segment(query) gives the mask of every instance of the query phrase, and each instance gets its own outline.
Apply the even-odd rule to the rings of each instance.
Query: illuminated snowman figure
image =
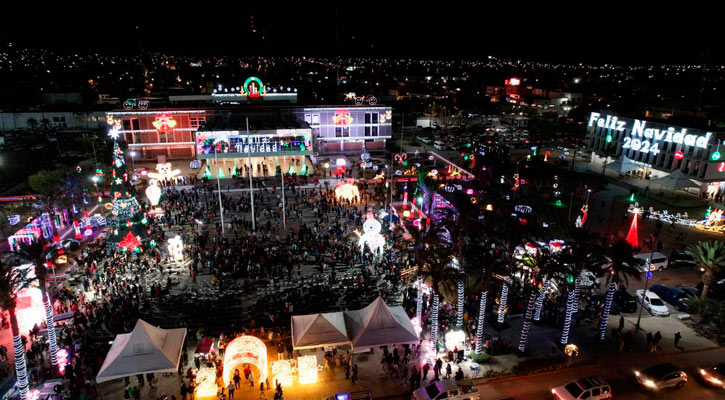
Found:
[[[358,243],[362,252],[364,251],[366,243],[373,255],[379,256],[383,255],[385,244],[385,238],[380,233],[382,227],[379,221],[375,219],[372,212],[367,212],[367,219],[363,225],[363,229],[364,233],[360,236],[359,232],[355,231],[360,237]]]
[[[170,238],[167,242],[168,250],[170,256],[172,260],[176,262],[180,262],[184,260],[183,249],[183,242],[180,236],[176,235],[174,238]]]

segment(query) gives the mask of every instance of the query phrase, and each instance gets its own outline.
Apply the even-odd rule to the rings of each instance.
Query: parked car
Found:
[[[637,311],[637,302],[634,296],[630,294],[625,290],[617,290],[614,295],[614,303],[618,305],[621,312],[628,313],[633,313]]]
[[[598,376],[593,376],[572,381],[564,385],[552,389],[552,393],[556,399],[565,400],[576,400],[580,399],[595,400],[602,400],[611,399],[612,397],[611,389],[608,383]]]
[[[673,286],[676,288],[682,291],[688,298],[693,299],[699,299],[701,295],[701,292],[696,289],[697,288],[691,287],[687,287],[680,284]]]
[[[673,252],[669,259],[669,263],[668,267],[670,268],[691,267],[695,266],[694,257],[690,255],[683,252]]]
[[[433,147],[438,150],[443,151],[447,149],[447,145],[442,141],[435,141]]]
[[[635,375],[638,382],[644,387],[651,390],[656,390],[668,388],[681,388],[687,383],[687,374],[679,367],[670,363],[664,363],[655,365],[654,365],[642,371],[635,371]]]
[[[673,305],[677,311],[684,311],[688,310],[688,306],[686,302],[688,296],[682,291],[676,288],[663,285],[654,285],[651,287],[651,291],[658,295],[662,299],[667,302]]]
[[[659,296],[648,290],[645,294],[643,289],[636,290],[636,297],[644,309],[654,316],[669,316],[670,314],[668,308]]]
[[[416,140],[420,142],[425,144],[429,144],[433,143],[433,140],[429,137],[421,135],[417,135],[416,138]]]
[[[650,271],[661,271],[668,267],[668,257],[662,253],[656,252],[646,252],[635,255],[635,257],[644,260],[650,260]]]
[[[477,388],[471,380],[455,382],[457,381],[450,379],[448,380],[436,381],[429,384],[414,391],[412,396],[412,400],[436,400],[440,399],[457,400],[476,400],[480,398]]]
[[[699,369],[699,373],[702,379],[709,385],[714,386],[720,388],[725,388],[725,363],[719,363],[712,366]]]

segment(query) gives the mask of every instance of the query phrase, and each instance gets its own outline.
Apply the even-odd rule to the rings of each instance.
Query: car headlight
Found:
[[[699,373],[702,375],[706,375],[707,374],[705,370],[703,369],[699,369]]]
[[[551,389],[552,394],[556,395],[556,389]]]
[[[712,376],[709,376],[705,378],[712,383],[718,385],[722,385],[723,382],[719,379]]]
[[[643,384],[648,387],[652,388],[656,388],[656,387],[655,383],[651,380],[647,379],[645,380],[644,380]]]
[[[640,372],[638,371],[634,371],[635,376],[639,377],[640,376]]]

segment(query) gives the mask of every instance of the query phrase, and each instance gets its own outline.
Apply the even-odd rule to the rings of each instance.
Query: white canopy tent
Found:
[[[292,337],[294,349],[307,349],[325,346],[342,345],[350,344],[343,314],[339,312],[335,313],[325,313],[295,316],[292,317]]]
[[[694,182],[684,174],[681,170],[677,169],[668,175],[661,178],[655,179],[650,182],[655,183],[674,190],[684,189],[691,188],[699,188],[700,185]]]
[[[382,297],[378,297],[374,302],[361,310],[344,312],[345,321],[352,344],[354,348],[361,348],[397,344],[417,344],[419,339],[407,314],[401,306],[390,307],[386,305]]]
[[[187,328],[169,329],[163,329],[155,327],[139,319],[131,333],[117,335],[96,378],[96,382],[100,383],[142,373],[154,373],[173,372],[177,371],[187,331]]]
[[[620,159],[607,164],[605,168],[613,169],[620,173],[624,173],[638,170],[639,166],[636,165],[634,161],[624,156],[623,155]]]

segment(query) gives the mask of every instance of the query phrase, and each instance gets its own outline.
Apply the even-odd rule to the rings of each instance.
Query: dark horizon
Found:
[[[686,11],[678,15],[679,20],[671,21],[660,9],[641,14],[628,9],[629,15],[598,13],[587,10],[542,8],[530,18],[508,7],[487,6],[485,12],[466,12],[465,6],[433,11],[394,3],[382,7],[345,4],[311,7],[307,3],[282,4],[255,6],[242,10],[228,10],[213,4],[196,12],[183,8],[146,7],[134,15],[109,11],[108,18],[100,10],[90,18],[63,10],[27,19],[13,19],[0,28],[0,40],[5,45],[11,41],[15,48],[49,49],[54,51],[129,55],[140,54],[141,42],[145,51],[188,56],[324,56],[433,59],[482,59],[491,56],[524,61],[571,64],[577,63],[631,65],[703,63],[707,55],[708,64],[725,62],[725,49],[717,43],[721,36],[701,15],[688,20]]]

